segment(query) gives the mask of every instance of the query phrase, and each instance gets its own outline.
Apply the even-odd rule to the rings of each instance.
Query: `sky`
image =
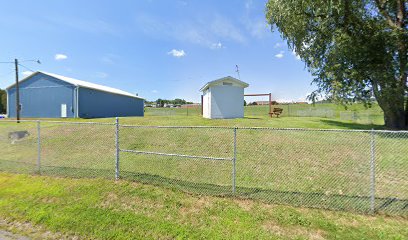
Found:
[[[148,100],[180,98],[199,103],[201,94],[199,90],[206,82],[227,76],[238,77],[235,65],[239,66],[240,79],[250,84],[244,93],[272,93],[273,99],[280,101],[303,101],[307,95],[316,88],[311,85],[312,77],[301,60],[297,57],[282,39],[276,30],[272,32],[265,19],[265,0],[145,0],[131,1],[89,0],[85,1],[73,0],[22,0],[18,1],[3,1],[0,10],[0,28],[2,32],[0,39],[0,62],[39,59],[41,64],[29,61],[21,63],[26,67],[20,67],[20,78],[24,77],[32,71],[40,70],[121,89],[143,97]],[[14,65],[3,63],[0,67],[0,88],[4,88],[14,82]]]

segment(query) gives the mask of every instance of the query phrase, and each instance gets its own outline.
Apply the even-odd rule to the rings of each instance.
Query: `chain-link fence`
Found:
[[[272,109],[276,108],[280,108],[283,110],[279,117],[314,117],[332,119],[340,119],[338,120],[362,124],[373,124],[374,122],[383,121],[383,113],[376,104],[375,107],[368,109],[363,108],[356,110],[345,110],[345,109],[333,104],[318,104],[314,105],[310,104],[282,104],[278,105],[272,105]],[[249,118],[254,117],[259,118],[264,117],[269,117],[269,105],[251,105],[244,107],[244,115]]]
[[[175,107],[145,107],[145,115],[148,116],[200,116],[201,114],[201,105],[185,105],[187,106]]]
[[[408,131],[332,130],[217,127],[140,126],[111,123],[59,122],[53,121],[24,121],[18,124],[3,119],[0,123],[0,170],[12,172],[73,177],[100,177],[114,179],[125,179],[175,188],[192,193],[255,199],[271,203],[368,213],[380,212],[389,214],[408,215]]]

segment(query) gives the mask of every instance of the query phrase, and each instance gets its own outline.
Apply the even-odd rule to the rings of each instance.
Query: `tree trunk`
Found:
[[[384,121],[386,128],[396,130],[402,130],[407,129],[408,125],[408,99],[404,98],[405,92],[403,91],[399,91],[396,89],[392,89],[395,91],[389,92],[380,92],[378,86],[374,80],[373,85],[374,94],[380,107],[384,113]],[[404,105],[406,101],[406,106]]]
[[[405,124],[407,131],[408,129],[408,95],[406,98],[405,113]]]
[[[384,118],[385,126],[390,129],[396,130],[400,130],[407,129],[406,112],[404,108],[389,108],[387,109],[383,109],[384,113]]]

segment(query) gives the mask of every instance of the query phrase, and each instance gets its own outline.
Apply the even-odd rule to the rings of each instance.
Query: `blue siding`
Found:
[[[20,102],[22,106],[21,115],[22,118],[61,118],[61,104],[67,104],[67,117],[76,117],[77,95],[77,87],[63,81],[41,73],[38,73],[20,83]],[[86,118],[90,118],[132,116],[144,116],[144,100],[136,98],[85,88],[79,87],[79,117]],[[16,118],[15,103],[15,86],[8,89],[8,96],[9,102],[8,117]]]
[[[85,88],[79,87],[79,117],[84,118],[116,117],[133,116],[144,116],[144,100],[136,98],[104,92],[96,90]]]
[[[69,84],[46,75],[39,73],[20,83],[20,102],[22,106],[21,117],[26,118],[36,118],[40,117],[51,118],[59,118],[61,115],[61,104],[67,104],[67,117],[75,117],[75,86]],[[16,117],[15,104],[15,87],[13,87],[8,90],[9,108],[8,117]]]

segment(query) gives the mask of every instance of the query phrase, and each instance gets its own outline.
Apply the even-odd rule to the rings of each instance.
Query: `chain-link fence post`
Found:
[[[120,176],[119,169],[119,153],[120,155],[119,146],[119,119],[120,118],[116,117],[115,124],[115,179],[118,180]]]
[[[238,128],[234,127],[233,132],[233,151],[232,168],[232,191],[235,195],[236,191],[236,165],[237,141],[237,129]]]
[[[370,164],[370,210],[373,215],[375,212],[375,133],[373,129],[372,128],[370,135],[371,140],[370,143],[370,151],[371,155]]]
[[[38,174],[42,175],[41,174],[41,131],[40,120],[37,120],[37,168]]]

